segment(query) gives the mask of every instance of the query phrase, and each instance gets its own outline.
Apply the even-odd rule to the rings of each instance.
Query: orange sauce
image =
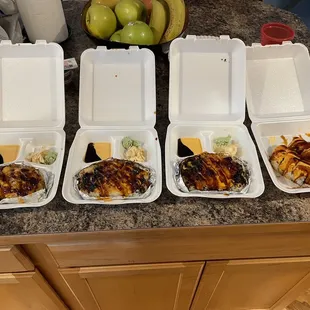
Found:
[[[3,163],[6,163],[11,162],[16,160],[18,155],[19,149],[20,148],[19,145],[0,145],[0,153],[2,157],[3,161]]]

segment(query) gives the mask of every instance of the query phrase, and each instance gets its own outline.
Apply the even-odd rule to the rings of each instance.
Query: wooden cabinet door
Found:
[[[10,273],[15,272],[19,272],[32,271],[35,269],[34,266],[29,258],[24,252],[20,246],[14,246],[16,245],[12,246],[0,246],[0,273],[4,273],[8,272]]]
[[[137,265],[98,267],[89,267],[65,269],[59,270],[80,302],[86,310],[169,310],[188,310],[190,306],[194,294],[205,262],[199,262],[197,263],[180,263]]]
[[[264,309],[281,310],[297,297],[302,292],[310,286],[310,258],[296,258],[291,259],[264,259],[242,260],[219,262],[213,262],[207,263],[200,281],[193,303],[191,310],[233,310]]]
[[[37,270],[33,272],[13,273],[0,274],[0,297],[1,309],[12,310],[62,310],[67,309],[66,307],[46,281]]]

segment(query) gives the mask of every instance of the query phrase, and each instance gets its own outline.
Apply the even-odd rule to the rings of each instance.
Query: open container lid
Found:
[[[55,43],[46,43],[46,41],[38,41],[34,44],[13,44],[9,41],[4,40],[0,44],[0,87],[1,91],[0,104],[0,129],[7,130],[33,129],[39,127],[41,130],[53,128],[63,128],[65,123],[65,107],[64,84],[64,59],[62,47]]]
[[[303,45],[298,43],[284,42],[283,45],[269,45],[263,46],[257,43],[247,48],[247,103],[249,115],[253,122],[267,122],[289,120],[310,119],[310,61],[308,49]]]
[[[113,127],[122,128],[130,126],[149,128],[155,127],[156,117],[156,97],[155,74],[155,58],[153,53],[147,49],[140,49],[137,47],[131,47],[127,50],[123,49],[109,50],[105,47],[101,46],[96,49],[88,49],[83,52],[81,58],[79,113],[79,122],[81,127]]]
[[[230,39],[229,36],[212,37],[198,36],[191,35],[184,39],[180,38],[173,41],[170,47],[169,58],[170,56],[170,80],[169,103],[169,118],[172,123],[220,122],[243,123],[245,116],[245,95],[246,51],[244,43],[238,39]]]

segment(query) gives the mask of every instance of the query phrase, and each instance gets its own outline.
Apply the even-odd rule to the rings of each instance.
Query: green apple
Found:
[[[91,3],[92,4],[99,4],[107,6],[111,8],[112,9],[114,9],[116,5],[120,0],[92,0]]]
[[[116,31],[110,38],[110,41],[117,42],[121,42],[121,34],[122,30],[120,30]]]
[[[116,17],[113,11],[108,7],[103,5],[97,4],[92,4],[89,8],[86,14],[86,24],[87,28],[92,35],[98,38],[103,39],[109,38],[115,31],[117,26],[117,22]]]
[[[115,13],[117,17],[117,18],[122,26],[126,26],[128,23],[138,21],[144,21],[146,16],[146,12],[144,4],[139,0],[122,0],[116,5],[115,9]]]
[[[153,33],[150,27],[145,23],[140,21],[137,21],[133,23],[130,23],[124,27],[121,33],[121,42],[130,44],[143,45],[150,45],[154,44],[154,38]]]

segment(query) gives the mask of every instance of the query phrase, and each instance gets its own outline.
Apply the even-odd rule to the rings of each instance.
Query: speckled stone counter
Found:
[[[264,194],[258,199],[239,199],[221,200],[193,198],[183,199],[174,196],[167,190],[164,178],[162,195],[155,203],[146,204],[115,206],[73,205],[66,202],[62,197],[61,192],[63,172],[57,195],[49,205],[39,208],[29,208],[0,211],[0,234],[5,235],[91,231],[170,227],[186,227],[202,225],[277,223],[310,221],[310,194],[289,195],[282,192],[274,186],[260,158],[266,188]],[[291,25],[296,31],[296,41],[303,43],[310,48],[310,33],[305,26],[295,15],[264,4],[260,1],[238,0],[187,0],[190,16],[190,21],[187,33],[201,35],[218,35],[225,34],[242,39],[247,44],[254,42],[259,42],[259,32],[261,24],[272,21],[279,21]],[[85,2],[70,0],[64,2],[65,13],[72,32],[71,38],[63,44],[66,58],[75,57],[78,61],[82,51],[95,46],[82,31],[79,24],[80,13]],[[168,72],[169,64],[166,56],[160,56],[156,58],[157,88],[157,128],[163,151],[168,121],[167,113],[168,105]],[[75,134],[79,127],[78,116],[79,71],[75,69],[72,81],[66,85],[66,125],[65,130],[67,134],[66,146],[65,167],[68,151]]]

